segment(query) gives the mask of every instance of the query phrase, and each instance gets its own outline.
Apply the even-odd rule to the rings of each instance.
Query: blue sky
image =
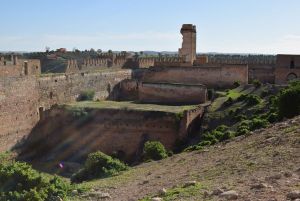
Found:
[[[70,49],[77,48],[82,50],[92,48],[106,50],[128,50],[139,51],[143,50],[170,51],[177,51],[181,44],[180,26],[184,23],[191,23],[197,25],[197,52],[206,52],[247,53],[287,53],[300,54],[300,0],[63,0],[0,0],[0,17],[1,21],[0,32],[0,51],[44,51],[47,45],[52,49],[63,47]]]

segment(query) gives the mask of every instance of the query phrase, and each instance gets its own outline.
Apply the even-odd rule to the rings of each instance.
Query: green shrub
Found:
[[[209,141],[203,141],[201,142],[197,145],[202,147],[204,146],[208,146],[211,145],[211,142]]]
[[[252,84],[256,87],[254,88],[258,88],[261,87],[262,83],[258,80],[256,79],[252,81]]]
[[[229,116],[233,116],[235,113],[235,111],[233,110],[229,110],[228,114]]]
[[[164,146],[160,142],[156,141],[149,141],[145,143],[143,152],[144,160],[160,160],[164,158],[167,158],[168,156],[167,152]]]
[[[236,88],[240,86],[241,85],[240,81],[235,81],[233,84],[234,87]]]
[[[184,152],[189,152],[199,150],[201,150],[205,147],[197,145],[192,145],[194,146],[190,146],[185,149],[184,148]]]
[[[290,118],[291,118],[300,114],[300,81],[296,82],[294,82],[286,89],[282,90],[278,96],[278,103],[277,101],[278,109],[278,113],[280,118],[285,118],[283,117]]]
[[[238,125],[237,129],[236,134],[236,136],[244,135],[250,132],[250,121],[248,120],[244,120]]]
[[[226,131],[223,136],[223,137],[222,141],[230,139],[235,137],[236,133],[235,135],[235,132],[231,131]]]
[[[204,133],[202,137],[202,141],[210,141],[210,142],[212,145],[217,143],[218,141],[218,140],[214,134],[216,133],[205,132],[207,133]]]
[[[269,93],[269,91],[265,89],[261,92],[261,96],[262,98],[266,97]]]
[[[86,91],[82,91],[79,96],[77,100],[80,101],[91,101],[93,100],[95,95],[95,91],[93,90],[84,90]]]
[[[247,96],[247,94],[244,94],[240,95],[237,99],[237,101],[242,101],[246,100]]]
[[[266,128],[269,124],[269,123],[266,119],[254,118],[250,123],[250,130],[255,130],[261,128]]]
[[[230,97],[222,104],[225,106],[231,106],[229,105],[233,104],[234,101],[233,101],[232,97]]]
[[[234,120],[238,122],[244,120],[248,119],[247,118],[247,116],[243,114],[241,114],[236,116],[235,115]]]
[[[50,200],[53,198],[58,196],[63,199],[67,197],[66,196],[71,190],[71,186],[59,178],[55,177],[49,178],[42,175],[35,170],[29,165],[25,163],[21,162],[9,162],[0,164],[0,200],[28,201],[35,201]]]
[[[250,130],[246,127],[240,127],[237,129],[236,136],[239,136],[244,135],[250,132]]]
[[[261,102],[261,98],[260,97],[256,95],[250,94],[251,95],[247,95],[246,101],[248,106],[251,106],[259,104]]]
[[[226,132],[224,131],[228,130],[229,127],[225,125],[221,125],[219,126],[214,130],[216,130],[222,132]]]
[[[266,118],[267,118],[267,120],[271,123],[273,123],[279,120],[278,113],[274,112],[271,113],[270,112]]]
[[[223,131],[214,130],[211,132],[211,136],[212,134],[217,140],[218,141],[222,141],[224,133]]]
[[[107,177],[114,176],[120,173],[120,172],[128,169],[128,166],[127,166],[119,160],[117,159],[113,159],[112,157],[105,154],[99,151],[94,153],[89,154],[86,161],[85,160],[84,168],[80,170],[71,177],[71,181],[74,182],[81,182],[87,180],[91,180],[97,178],[102,178]]]

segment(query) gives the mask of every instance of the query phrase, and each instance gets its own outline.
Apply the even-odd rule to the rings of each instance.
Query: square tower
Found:
[[[181,33],[183,37],[182,47],[179,50],[179,56],[183,58],[186,63],[190,63],[192,66],[196,58],[196,26],[191,24],[183,24],[181,29]]]

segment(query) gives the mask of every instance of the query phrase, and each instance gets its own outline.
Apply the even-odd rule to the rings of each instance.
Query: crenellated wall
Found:
[[[0,60],[0,77],[15,77],[31,75],[37,75],[41,74],[41,68],[40,61],[36,59],[32,59],[26,60],[22,59],[18,59],[17,56],[13,55],[12,56],[11,60],[5,60],[4,57],[1,57]]]

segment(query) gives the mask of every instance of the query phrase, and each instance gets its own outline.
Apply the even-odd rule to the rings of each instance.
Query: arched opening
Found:
[[[287,81],[289,81],[297,79],[297,75],[295,73],[291,73],[287,75]]]

